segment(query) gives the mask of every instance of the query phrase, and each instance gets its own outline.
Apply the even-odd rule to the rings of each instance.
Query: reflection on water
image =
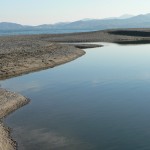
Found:
[[[2,81],[0,83],[3,87],[11,90],[20,92],[24,95],[32,99],[31,103],[12,114],[5,121],[14,129],[13,135],[19,143],[19,148],[25,150],[35,150],[39,149],[44,150],[122,150],[146,150],[150,149],[150,95],[150,45],[126,46],[121,46],[113,44],[105,44],[105,47],[86,50],[87,54],[84,56],[72,62],[50,69]]]

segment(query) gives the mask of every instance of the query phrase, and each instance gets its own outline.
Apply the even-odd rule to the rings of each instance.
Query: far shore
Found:
[[[122,44],[150,43],[150,29],[121,29],[117,30],[110,30],[90,32],[82,33],[60,34],[55,34],[33,35],[28,35],[8,36],[0,37],[0,80],[1,80],[28,73],[48,68],[52,68],[59,65],[66,63],[84,55],[85,51],[81,49],[90,48],[100,47],[103,45],[93,44],[74,44],[80,42],[108,42]],[[23,106],[29,102],[29,100],[23,96],[19,94],[5,90],[5,89],[0,88],[0,145],[0,149],[5,150],[17,150],[17,145],[12,139],[10,135],[10,131],[3,123],[3,118],[12,112]]]

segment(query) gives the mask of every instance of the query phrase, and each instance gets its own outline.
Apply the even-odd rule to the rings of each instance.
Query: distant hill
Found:
[[[70,23],[68,22],[59,22],[61,23],[51,24],[41,24],[43,25],[34,26],[34,28],[59,28],[64,26]]]
[[[89,29],[94,30],[92,29],[99,30],[107,29],[120,28],[150,28],[150,14],[145,14],[147,15],[141,15],[130,17],[125,19],[119,18],[101,19],[97,19],[84,21],[82,20],[73,22],[64,26],[64,28],[73,29]]]
[[[116,19],[127,19],[135,16],[133,15],[127,14],[123,14],[125,15],[122,15],[118,17],[114,17],[104,18],[103,20]]]
[[[35,27],[31,26],[23,25],[15,23],[7,22],[0,22],[0,30],[21,30],[28,29],[32,29]]]
[[[0,25],[0,30],[4,30],[15,29],[21,29],[25,27],[19,24],[6,22],[1,22]]]
[[[119,18],[118,16],[118,19],[128,19],[135,16],[129,14],[125,14],[123,16],[122,14]],[[117,19],[117,18],[116,18],[116,19]]]
[[[135,16],[129,15],[125,15],[115,18],[94,19],[85,19],[72,22],[65,22],[53,24],[45,24],[37,26],[26,26],[14,23],[12,23],[4,22],[0,23],[0,30],[12,30],[17,29],[21,30],[26,29],[61,29],[68,30],[66,29],[73,30],[89,30],[87,31],[94,30],[101,30],[108,29],[125,28],[150,28],[150,14],[146,14],[144,15],[139,15]]]

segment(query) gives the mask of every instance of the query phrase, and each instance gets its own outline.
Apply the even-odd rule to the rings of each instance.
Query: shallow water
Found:
[[[19,92],[28,97],[32,100],[31,103],[12,114],[5,120],[8,125],[13,128],[13,135],[18,142],[20,150],[104,150],[150,150],[150,44],[144,45],[136,45],[122,46],[114,44],[110,44],[104,43],[105,47],[90,49],[86,50],[87,54],[72,62],[59,66],[55,68],[33,73],[26,75],[6,80],[0,82],[1,86],[8,89]]]

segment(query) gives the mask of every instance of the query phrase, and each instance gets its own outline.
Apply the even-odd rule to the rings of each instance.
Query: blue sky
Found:
[[[133,15],[150,13],[150,0],[117,0],[0,0],[0,22],[14,22],[24,24],[33,25],[42,24],[46,24],[65,21],[72,21],[85,18],[101,18],[119,16],[125,14],[133,14]]]

